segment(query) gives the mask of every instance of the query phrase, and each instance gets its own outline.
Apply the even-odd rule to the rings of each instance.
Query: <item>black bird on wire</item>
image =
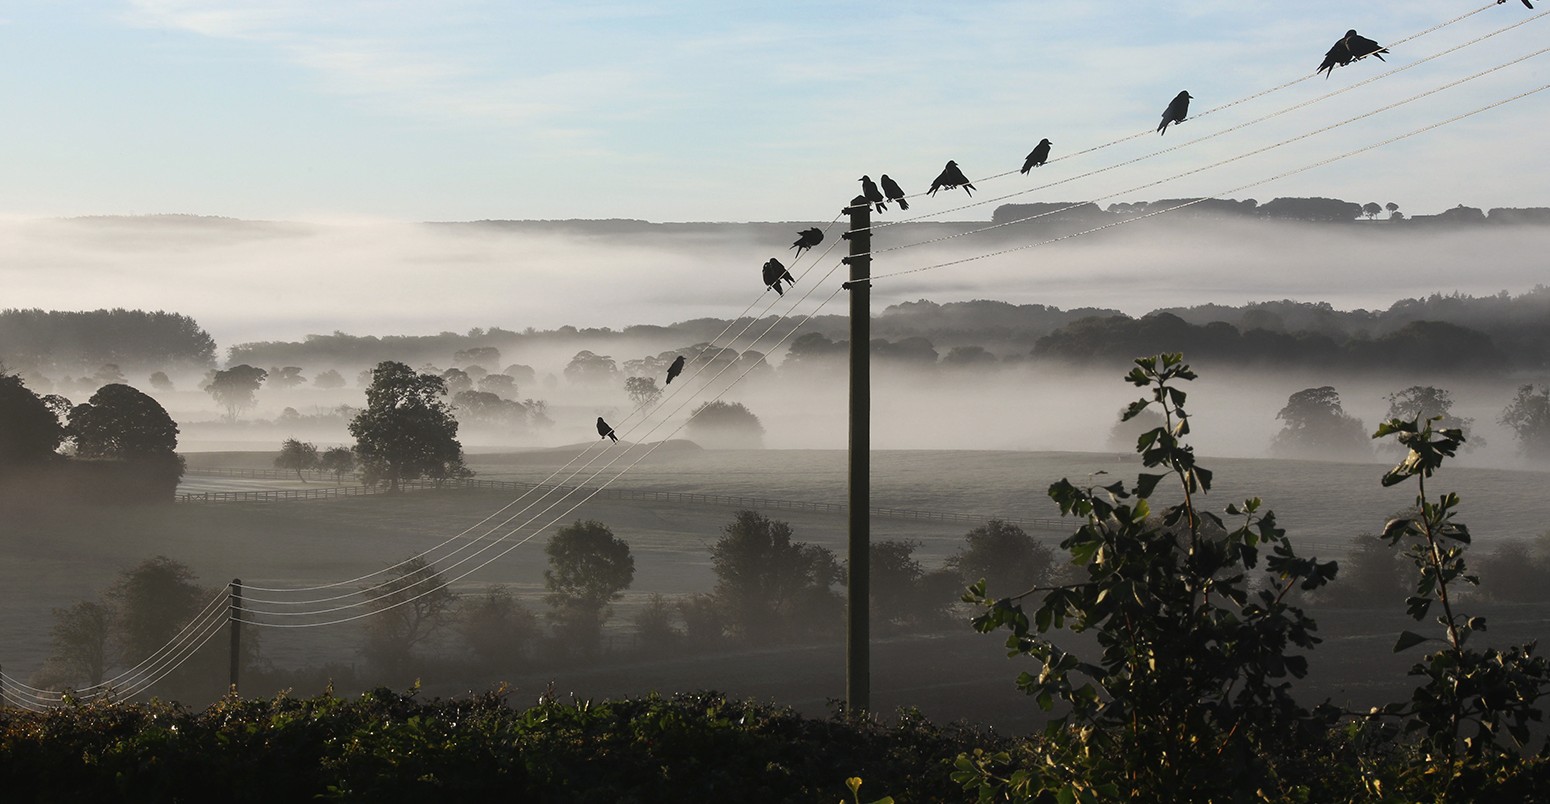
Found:
[[[772,258],[763,265],[763,281],[769,287],[776,290],[778,295],[784,295],[781,283],[783,279],[794,287],[794,278],[783,264],[777,258]]]
[[[867,175],[863,175],[859,180],[862,184],[863,190],[863,197],[873,204],[874,204],[877,212],[881,212],[886,211],[885,198],[871,178]]]
[[[600,436],[600,439],[604,437],[610,438],[617,444],[618,439],[613,429],[600,415],[597,419],[597,429]]]
[[[939,189],[953,189],[962,187],[968,195],[972,196],[972,190],[976,188],[959,168],[955,161],[949,160],[943,170],[933,182],[928,193],[934,196]]]
[[[896,202],[901,210],[909,210],[909,205],[906,199],[906,194],[895,181],[886,174],[881,174],[880,179],[881,187],[888,200]]]
[[[1020,172],[1027,175],[1033,167],[1041,166],[1047,162],[1052,142],[1044,137],[1028,155]]]
[[[796,256],[798,260],[805,251],[819,244],[823,241],[824,237],[822,230],[814,227],[803,230],[799,232],[799,237],[793,244],[792,248],[797,250]]]
[[[1523,5],[1530,9],[1534,8],[1529,0],[1522,0]],[[1497,0],[1497,4],[1503,4],[1507,0]]]
[[[1157,130],[1161,134],[1165,134],[1167,127],[1172,123],[1180,123],[1184,121],[1188,113],[1189,102],[1193,97],[1186,91],[1181,91],[1173,99],[1162,114],[1162,118]]]
[[[1375,41],[1359,35],[1355,30],[1351,29],[1328,50],[1317,72],[1324,72],[1327,80],[1336,66],[1347,66],[1352,62],[1370,55],[1377,57],[1380,61],[1384,61],[1381,54],[1389,52]]]
[[[680,375],[685,365],[685,356],[679,355],[669,367],[667,373],[665,384],[671,384],[674,378]]]

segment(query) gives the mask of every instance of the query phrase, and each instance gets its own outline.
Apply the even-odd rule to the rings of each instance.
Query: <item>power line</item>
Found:
[[[1406,139],[1521,99],[1550,88],[1550,83],[1538,87],[1432,124],[1370,145],[1284,172],[1268,178],[1246,184],[1163,209],[1143,214],[1136,217],[1109,223],[1083,231],[1057,237],[1035,243],[943,263],[875,275],[874,279],[884,279],[957,265],[1051,244],[1142,220],[1197,204],[1218,196],[1234,193],[1272,182]]]

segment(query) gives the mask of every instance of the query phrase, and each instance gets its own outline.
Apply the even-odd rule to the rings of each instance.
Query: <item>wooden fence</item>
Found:
[[[681,492],[535,484],[512,481],[466,479],[445,481],[440,484],[430,481],[405,481],[400,483],[401,490],[409,492],[436,489],[481,489],[511,492],[571,495],[592,495],[603,499],[670,503],[756,510],[792,510],[841,515],[848,511],[845,504]],[[216,491],[178,494],[176,500],[183,503],[235,502],[260,502],[327,499],[387,493],[384,486],[356,486],[250,491]],[[1071,531],[1077,526],[1073,521],[1054,518],[1018,518],[989,515],[883,507],[869,508],[871,516],[898,519],[979,524],[995,518],[1030,529]],[[216,474],[207,469],[195,469],[187,474]],[[230,470],[263,472],[268,470]]]

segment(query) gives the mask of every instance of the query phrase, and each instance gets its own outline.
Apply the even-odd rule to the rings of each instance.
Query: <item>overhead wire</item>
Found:
[[[875,275],[874,279],[885,279],[958,265],[1052,244],[1143,220],[1198,204],[1218,196],[1237,192],[1266,184],[1317,168],[1409,138],[1519,100],[1550,88],[1549,83],[1484,106],[1373,144],[1321,160],[1256,181],[1245,184],[1208,196],[1197,198],[1169,207],[1073,233],[1034,243],[951,261]]]
[[[1199,112],[1188,118],[1194,120],[1275,93],[1312,79],[1320,75],[1318,70],[1306,75]],[[1395,47],[1451,26],[1499,5],[1494,0],[1488,4],[1417,32],[1389,42],[1385,47]],[[1147,129],[1087,148],[1047,160],[1046,164],[1074,158],[1156,133],[1155,129]],[[972,180],[976,182],[993,181],[1021,171],[1014,169]],[[930,195],[929,190],[920,193],[905,195],[906,200]]]
[[[1537,20],[1549,14],[1550,10],[1545,10],[1475,38],[1406,64],[1395,66],[1386,71],[1270,113],[1203,136],[1059,180],[994,197],[983,197],[974,201],[945,209],[921,213],[911,217],[877,223],[869,228],[874,231],[999,202],[1066,184],[1180,150],[1275,118],[1307,107],[1425,64]],[[920,245],[962,235],[953,235],[923,241]],[[1245,98],[1217,108],[1222,109],[1250,98]],[[1008,223],[1022,222],[1030,217]]]
[[[871,251],[868,256],[898,251],[984,233],[1050,216],[1153,187],[1260,154],[1360,121],[1452,88],[1522,62],[1550,51],[1549,46],[1481,71],[1387,105],[1296,136],[1231,157],[1129,188],[1068,205],[1019,218],[912,243]]]

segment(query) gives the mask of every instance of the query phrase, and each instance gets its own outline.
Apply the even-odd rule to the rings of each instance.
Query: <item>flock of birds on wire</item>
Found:
[[[1372,55],[1381,62],[1388,49],[1350,28],[1326,53],[1316,73],[1323,73],[1327,79],[1336,67],[1344,67]],[[879,212],[886,212],[888,202],[896,203],[900,210],[909,210],[908,195],[889,174],[881,174],[876,182],[868,175],[861,175],[862,197]],[[949,160],[926,192],[933,197],[940,190],[963,189],[970,197],[976,188],[954,160]],[[771,257],[762,267],[762,283],[782,297],[785,289],[795,285],[795,279],[779,258]],[[1182,123],[1186,119],[1193,96],[1181,90],[1166,106],[1156,130],[1159,135],[1165,134],[1170,125]],[[1053,142],[1043,137],[1026,157],[1020,171],[1024,175],[1047,162]],[[814,227],[800,231],[792,247],[798,260],[806,251],[823,242],[824,231]],[[619,440],[612,427],[601,416],[596,420],[599,437]],[[667,370],[667,385],[683,370],[685,359],[680,354]],[[1525,7],[1534,8],[1530,0],[1520,0]],[[1496,0],[1500,5],[1508,0]]]

